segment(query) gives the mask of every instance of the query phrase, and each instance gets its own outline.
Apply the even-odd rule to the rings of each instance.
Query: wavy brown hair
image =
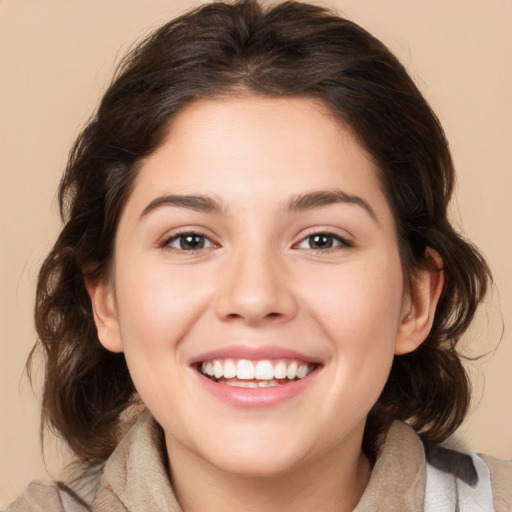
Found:
[[[491,275],[479,252],[455,232],[447,218],[447,208],[454,184],[454,171],[449,149],[440,123],[398,59],[380,42],[361,27],[322,8],[302,3],[288,2],[266,9],[253,0],[243,0],[235,3],[211,3],[171,21],[147,37],[124,59],[96,112],[75,142],[59,191],[59,204],[64,226],[39,275],[35,315],[37,329],[46,364],[41,421],[64,437],[80,461],[92,466],[105,460],[116,446],[126,409],[138,400],[123,354],[110,353],[99,343],[83,275],[95,280],[108,274],[119,217],[137,176],[140,160],[154,152],[174,115],[193,101],[227,95],[257,94],[273,97],[308,97],[322,102],[335,117],[351,128],[379,168],[381,184],[394,214],[405,277],[409,280],[426,265],[425,248],[433,248],[442,256],[445,281],[431,333],[415,352],[395,357],[386,387],[370,414],[368,424],[375,428],[394,418],[408,421],[427,441],[440,442],[457,428],[467,412],[470,395],[469,383],[455,347],[485,293]]]

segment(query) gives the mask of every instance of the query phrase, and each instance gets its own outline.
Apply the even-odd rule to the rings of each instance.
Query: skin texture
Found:
[[[109,351],[124,351],[133,381],[144,402],[164,429],[173,483],[184,510],[232,510],[243,505],[243,510],[312,510],[353,510],[369,478],[369,465],[360,449],[366,417],[386,382],[394,355],[414,350],[427,336],[442,284],[442,272],[420,271],[406,294],[394,222],[388,202],[381,189],[374,164],[347,127],[332,119],[321,105],[311,100],[250,97],[195,102],[175,117],[161,146],[143,162],[138,180],[122,214],[116,237],[113,271],[108,280],[88,283],[100,340]],[[223,400],[209,392],[193,363],[211,350],[224,349],[228,352],[234,348],[271,354],[276,349],[292,350],[318,365],[301,391],[280,402],[246,408]],[[297,202],[298,196],[335,190],[343,192],[344,201],[317,201],[314,205]],[[183,233],[198,233],[202,249],[183,249]],[[310,236],[326,233],[332,248],[318,248]],[[201,196],[201,200],[176,200],[176,196]],[[428,250],[432,264],[440,264],[438,255]]]

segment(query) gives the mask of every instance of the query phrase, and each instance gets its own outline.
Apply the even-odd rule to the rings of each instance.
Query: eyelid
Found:
[[[304,248],[302,249],[317,252],[327,252],[345,248],[350,248],[354,247],[354,243],[350,236],[341,234],[331,227],[323,227],[319,226],[319,227],[310,228],[304,231],[298,236],[298,240],[293,244],[292,248],[300,249],[299,244],[300,244],[310,237],[317,235],[326,235],[332,237],[341,243],[338,246],[324,249]]]
[[[157,241],[157,246],[161,248],[166,248],[173,249],[180,252],[196,252],[192,250],[187,251],[180,249],[172,247],[169,245],[171,241],[178,238],[182,236],[191,235],[197,235],[203,237],[211,243],[211,247],[202,248],[196,250],[198,251],[206,249],[210,249],[212,247],[219,247],[219,243],[215,241],[214,237],[203,229],[199,227],[195,226],[188,226],[186,227],[178,228],[168,232]]]
[[[166,248],[173,249],[179,252],[195,252],[193,249],[189,250],[178,249],[170,246],[170,242],[182,236],[191,235],[197,235],[205,238],[212,246],[196,249],[199,251],[216,247],[220,247],[220,243],[216,241],[216,238],[207,230],[198,226],[187,226],[172,230],[164,235],[158,240],[156,245],[161,248]],[[337,230],[330,227],[326,227],[316,226],[318,227],[309,228],[301,232],[296,239],[297,241],[292,244],[292,248],[296,249],[300,249],[299,245],[311,236],[320,235],[327,235],[341,243],[334,247],[324,249],[304,248],[304,250],[310,250],[316,252],[326,252],[334,250],[353,247],[354,243],[350,236],[340,234]]]

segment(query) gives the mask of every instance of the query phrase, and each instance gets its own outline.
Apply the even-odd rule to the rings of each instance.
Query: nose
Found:
[[[216,301],[216,314],[223,320],[238,320],[253,326],[270,323],[283,322],[292,319],[297,311],[297,301],[292,289],[292,284],[289,273],[282,257],[270,251],[262,251],[251,250],[241,252],[224,262],[228,271],[223,273],[224,277],[221,281],[221,289]]]

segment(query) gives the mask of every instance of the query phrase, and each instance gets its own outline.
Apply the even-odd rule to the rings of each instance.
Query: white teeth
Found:
[[[237,374],[237,368],[235,364],[231,359],[225,361],[224,366],[224,378],[234,378]]]
[[[271,362],[267,360],[262,360],[264,361],[260,361],[256,364],[255,371],[255,378],[261,380],[269,380],[274,378],[274,370]]]
[[[238,361],[237,368],[237,378],[243,380],[250,380],[254,379],[254,374],[255,372],[253,363],[251,361],[242,359]]]
[[[224,379],[237,379],[240,381],[248,381],[257,380],[257,385],[261,384],[260,388],[269,385],[279,385],[277,381],[286,379],[291,380],[304,378],[313,370],[312,366],[307,364],[301,364],[295,361],[288,363],[284,360],[273,363],[269,360],[254,361],[243,359],[236,361],[229,359],[224,360],[218,359],[201,363],[201,372],[205,375],[217,380]]]
[[[266,380],[257,382],[253,381],[242,381],[236,380],[234,381],[226,381],[223,383],[231,387],[254,388],[261,388],[278,386],[280,384],[275,380]]]
[[[223,376],[224,372],[223,371],[223,366],[220,361],[216,360],[213,363],[214,374],[215,378],[219,379],[219,378]]]
[[[298,366],[297,363],[294,362],[289,365],[287,369],[287,377],[288,379],[292,379],[296,378],[297,370]]]
[[[257,388],[259,387],[257,382],[251,381],[226,381],[225,384],[226,384],[233,387],[252,388]]]
[[[276,365],[274,369],[274,378],[277,379],[283,379],[287,377],[287,367],[285,363],[281,361],[276,364]]]
[[[308,373],[308,366],[306,365],[301,365],[298,369],[297,374],[297,378],[299,378],[300,379],[305,377]]]
[[[209,361],[206,365],[205,372],[207,375],[213,376],[214,374],[214,368],[212,363],[210,362]]]

